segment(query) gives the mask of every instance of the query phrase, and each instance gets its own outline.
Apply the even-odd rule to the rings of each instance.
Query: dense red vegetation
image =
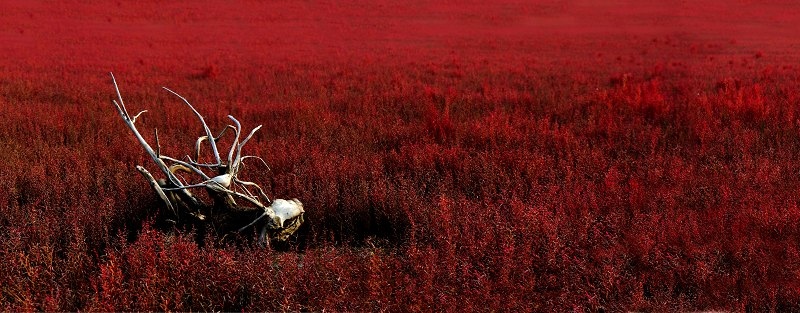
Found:
[[[500,5],[465,3],[354,4],[281,2],[215,7],[210,4],[142,3],[3,4],[0,8],[0,190],[0,310],[171,310],[496,311],[589,311],[710,309],[800,311],[800,212],[797,193],[800,183],[800,80],[797,50],[788,40],[796,33],[797,6],[716,3],[643,5],[526,4],[510,2]],[[191,234],[161,232],[151,225],[158,204],[148,185],[133,169],[135,164],[152,165],[114,112],[108,70],[116,73],[130,110],[150,109],[141,122],[143,130],[159,129],[163,149],[177,156],[190,150],[201,129],[185,108],[158,87],[166,85],[188,97],[217,129],[231,113],[248,125],[266,124],[249,145],[249,152],[265,157],[273,171],[250,171],[276,197],[299,197],[306,206],[306,224],[290,244],[274,250],[229,243],[199,245]]]

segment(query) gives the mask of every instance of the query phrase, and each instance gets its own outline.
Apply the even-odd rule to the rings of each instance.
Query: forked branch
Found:
[[[273,203],[260,186],[254,182],[242,180],[238,177],[246,159],[253,158],[258,160],[269,170],[267,162],[258,156],[243,155],[242,150],[262,125],[255,127],[240,141],[242,133],[241,123],[232,116],[228,116],[234,125],[226,125],[218,136],[213,136],[210,128],[203,117],[186,98],[167,88],[162,88],[181,99],[185,105],[189,107],[203,127],[204,135],[199,136],[194,145],[195,160],[188,156],[184,160],[163,155],[157,130],[154,130],[156,151],[149,145],[134,124],[148,110],[143,110],[133,116],[128,115],[119,87],[112,73],[111,76],[117,96],[112,102],[123,121],[134,135],[139,143],[164,175],[166,180],[158,180],[142,166],[136,166],[137,170],[146,178],[160,200],[164,202],[169,215],[187,223],[210,225],[219,233],[239,233],[254,227],[259,229],[260,242],[264,242],[267,235],[284,240],[302,224],[303,207],[299,200],[288,200],[276,199]],[[234,138],[224,163],[216,145],[229,129],[234,130]],[[211,147],[215,163],[200,163],[202,144],[207,141]],[[193,195],[189,189],[203,188],[211,197],[214,203],[208,204]],[[195,179],[187,179],[185,183],[175,174],[180,171],[185,171]],[[244,200],[247,206],[239,206],[235,199]],[[266,206],[262,201],[272,202],[270,206]],[[250,188],[256,188],[257,194],[252,193]],[[181,216],[192,217],[181,220]],[[205,171],[212,171],[211,176]]]
[[[201,114],[191,105],[189,101],[179,94],[171,90],[166,87],[161,87],[164,89],[173,94],[182,100],[195,114],[202,124],[205,131],[207,137],[212,147],[213,153],[218,166],[222,163],[216,145],[215,139],[212,134],[210,128],[209,128]]]

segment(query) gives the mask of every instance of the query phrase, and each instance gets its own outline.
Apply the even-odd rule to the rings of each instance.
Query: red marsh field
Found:
[[[0,311],[385,311],[394,312],[487,311],[584,312],[717,310],[800,311],[800,25],[800,5],[790,1],[663,1],[653,5],[629,1],[526,2],[387,1],[244,1],[223,5],[212,1],[64,2],[5,1],[0,8]],[[136,124],[149,141],[157,127],[162,151],[174,155],[190,154],[203,130],[190,110],[160,86],[166,86],[189,99],[215,131],[227,125],[229,113],[249,127],[264,124],[248,144],[247,153],[262,157],[271,168],[249,167],[247,178],[260,184],[271,197],[300,199],[305,207],[305,222],[287,242],[262,249],[250,237],[231,240],[155,225],[162,202],[135,168],[136,164],[159,172],[111,105],[116,95],[108,73],[113,71],[131,111],[149,110]]]

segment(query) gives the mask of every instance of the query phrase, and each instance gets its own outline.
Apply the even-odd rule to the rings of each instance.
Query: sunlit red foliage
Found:
[[[131,3],[11,4],[0,10],[4,58],[0,63],[0,269],[0,310],[181,311],[545,311],[800,310],[800,179],[800,76],[783,31],[740,32],[730,38],[721,34],[767,17],[779,25],[793,19],[777,5],[702,3],[702,7],[728,12],[712,19],[700,10],[631,4],[598,8],[559,4],[535,5],[510,1],[504,5],[408,3],[404,4],[248,3],[215,7],[211,4]],[[247,125],[266,125],[248,145],[249,152],[266,158],[273,171],[251,168],[248,173],[273,196],[301,198],[306,208],[306,223],[288,245],[260,250],[250,242],[224,242],[187,233],[163,231],[152,225],[159,203],[133,165],[152,165],[109,104],[114,95],[106,72],[114,70],[131,111],[150,110],[139,122],[146,135],[158,127],[163,150],[178,156],[189,152],[201,128],[185,108],[158,87],[165,85],[189,98],[215,128],[221,128],[230,113]],[[678,26],[657,23],[657,16],[678,19]],[[704,36],[683,36],[682,24]]]

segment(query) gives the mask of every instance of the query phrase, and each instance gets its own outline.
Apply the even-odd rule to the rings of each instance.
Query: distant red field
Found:
[[[800,311],[800,106],[800,5],[793,2],[664,1],[653,5],[633,1],[463,2],[239,2],[223,5],[210,1],[84,2],[48,3],[12,1],[0,5],[0,188],[0,311],[594,311]],[[154,166],[111,106],[116,94],[107,73],[114,71],[130,111],[150,110],[137,124],[148,135],[157,127],[163,150],[176,155],[189,154],[202,129],[187,109],[160,88],[165,85],[189,98],[214,129],[222,129],[230,113],[247,125],[265,125],[248,144],[249,153],[263,157],[272,169],[250,173],[273,197],[302,199],[306,222],[288,243],[270,248],[157,228],[153,222],[161,204],[134,165]]]

